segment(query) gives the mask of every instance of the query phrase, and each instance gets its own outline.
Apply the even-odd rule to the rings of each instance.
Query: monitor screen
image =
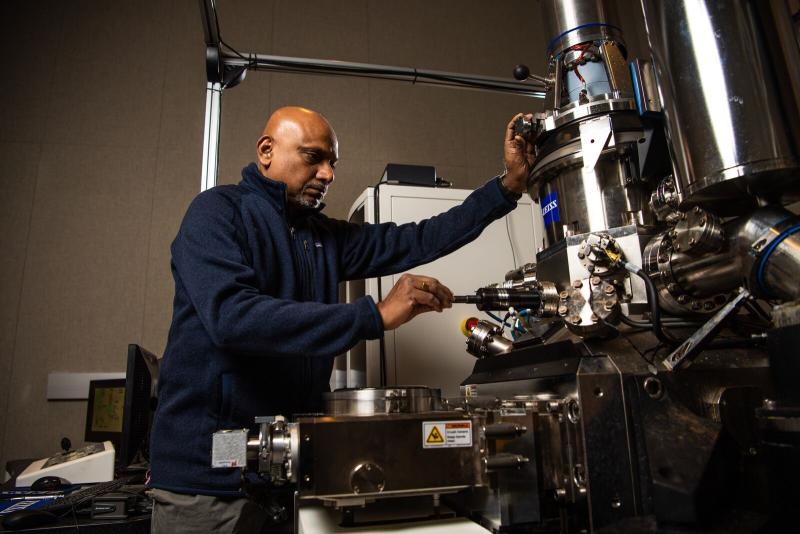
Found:
[[[84,439],[89,442],[100,442],[108,440],[112,442],[117,450],[120,446],[123,429],[124,409],[126,379],[112,379],[110,380],[94,380],[90,382],[85,433]]]
[[[155,408],[159,363],[159,358],[137,345],[131,343],[128,347],[126,378],[122,379],[91,381],[88,401],[85,434],[85,441],[92,442],[112,441],[116,451],[115,460],[117,469],[123,470],[133,465],[145,468],[149,458],[148,450],[150,429]]]

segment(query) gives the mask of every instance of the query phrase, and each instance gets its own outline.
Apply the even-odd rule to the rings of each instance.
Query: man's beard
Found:
[[[308,189],[318,190],[318,187],[312,187],[313,184],[317,186],[320,184],[307,183],[298,194],[293,196],[290,200],[295,204],[303,208],[317,208],[326,194],[322,193],[319,198],[309,198],[305,195]],[[322,186],[323,189],[328,189],[324,186]]]

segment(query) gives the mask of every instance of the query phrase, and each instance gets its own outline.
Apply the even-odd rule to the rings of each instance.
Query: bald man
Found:
[[[199,194],[190,206],[171,248],[175,292],[173,318],[159,379],[159,402],[153,426],[150,455],[155,504],[153,532],[259,532],[269,515],[250,497],[258,481],[243,482],[239,468],[211,469],[211,435],[218,430],[252,428],[255,415],[291,414],[321,411],[322,392],[327,391],[334,358],[364,339],[375,339],[422,313],[451,307],[452,292],[435,278],[405,274],[378,304],[369,295],[348,303],[338,303],[338,282],[398,273],[432,261],[474,240],[488,224],[510,212],[525,189],[531,161],[530,146],[513,132],[513,120],[507,125],[504,146],[505,173],[473,192],[463,204],[419,224],[356,225],[328,218],[321,213],[323,197],[334,181],[339,152],[335,131],[323,116],[306,108],[288,107],[274,111],[256,145],[256,162],[244,167],[240,184],[219,186]]]

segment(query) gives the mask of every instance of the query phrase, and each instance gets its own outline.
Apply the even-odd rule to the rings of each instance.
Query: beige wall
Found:
[[[0,449],[0,460],[46,455],[57,449],[61,436],[82,442],[86,402],[46,402],[48,372],[123,371],[127,343],[137,342],[157,353],[163,353],[171,315],[172,282],[169,270],[169,246],[189,201],[198,192],[204,105],[204,53],[197,0],[102,1],[19,0],[2,2],[0,9],[0,44],[4,53],[4,72],[0,90]],[[338,131],[342,157],[328,202],[330,215],[343,216],[358,193],[378,178],[387,162],[435,165],[441,175],[466,188],[477,186],[501,168],[501,136],[507,119],[517,111],[539,109],[539,101],[518,97],[344,78],[250,73],[244,83],[224,94],[219,178],[223,184],[238,181],[240,168],[252,159],[254,142],[270,109],[287,104],[305,105],[325,112]],[[526,0],[496,2],[411,0],[219,1],[223,37],[242,51],[326,58],[504,76],[520,61],[542,73],[545,38],[538,29],[536,1]],[[634,53],[641,48],[641,31],[629,31],[628,40]],[[626,0],[633,14],[638,3]]]

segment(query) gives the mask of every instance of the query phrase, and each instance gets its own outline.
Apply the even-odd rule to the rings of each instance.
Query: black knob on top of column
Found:
[[[516,80],[523,81],[527,80],[530,75],[530,71],[529,67],[523,64],[519,64],[515,66],[513,71],[513,75]]]

